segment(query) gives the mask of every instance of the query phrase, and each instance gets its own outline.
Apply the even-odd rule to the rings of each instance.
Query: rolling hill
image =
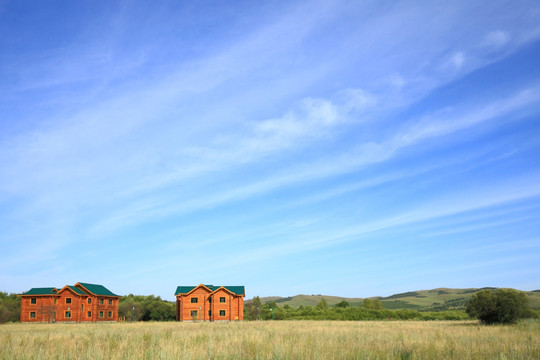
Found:
[[[471,298],[474,293],[484,289],[497,289],[495,288],[474,288],[460,289],[438,288],[437,289],[413,291],[393,295],[386,297],[369,297],[373,300],[380,300],[384,308],[391,309],[407,309],[423,311],[439,311],[451,309],[464,309],[467,301]],[[320,295],[307,295],[301,294],[290,297],[261,297],[262,304],[276,301],[277,305],[281,307],[287,305],[292,307],[305,306],[315,306],[324,298],[330,307],[344,300],[349,302],[350,306],[360,306],[365,298],[349,298],[336,296]],[[534,309],[540,310],[540,290],[526,292],[529,302],[529,306]],[[248,305],[253,299],[245,300]]]

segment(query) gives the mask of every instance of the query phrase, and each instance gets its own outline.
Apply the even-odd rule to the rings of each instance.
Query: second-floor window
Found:
[[[104,303],[104,299],[100,299],[100,305],[103,305]]]
[[[91,298],[88,298],[87,301],[88,304],[91,304],[92,300]]]
[[[72,300],[71,298],[66,298],[66,304],[71,304]]]
[[[191,303],[198,303],[198,298],[196,297],[192,297],[191,299]]]
[[[113,304],[113,300],[111,299],[108,300],[109,305],[112,305]]]
[[[36,304],[37,301],[36,298],[31,298],[31,304]]]
[[[225,297],[220,297],[220,303],[225,303],[226,302]]]

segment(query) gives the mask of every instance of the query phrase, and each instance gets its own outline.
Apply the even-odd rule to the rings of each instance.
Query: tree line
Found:
[[[21,300],[16,294],[9,294],[5,292],[0,292],[0,323],[11,322],[15,322],[20,320]]]
[[[465,320],[470,318],[465,311],[457,310],[453,310],[434,312],[422,312],[408,309],[392,310],[383,308],[382,303],[378,300],[365,299],[361,306],[351,306],[348,302],[344,300],[333,306],[329,306],[324,298],[315,306],[304,306],[292,307],[287,304],[281,307],[274,301],[268,303],[262,304],[259,297],[256,297],[250,302],[244,305],[244,319],[249,320],[360,320]]]
[[[540,313],[528,307],[528,300],[524,293],[510,289],[500,289],[496,290],[483,290],[474,294],[466,305],[466,311],[460,310],[432,311],[421,311],[406,309],[393,310],[384,308],[380,300],[365,299],[360,306],[350,306],[346,299],[330,307],[324,298],[315,306],[304,306],[292,307],[287,304],[281,307],[274,301],[263,304],[258,296],[244,305],[244,320],[251,320],[389,320],[464,320],[474,318],[479,319],[483,324],[506,323],[514,323],[521,318],[540,318]],[[129,294],[120,298],[118,311],[120,317],[128,321],[174,321],[176,316],[175,303],[161,299],[159,296],[150,295],[146,296]],[[0,323],[19,321],[20,317],[21,299],[15,294],[0,292]]]
[[[162,300],[160,296],[148,295],[148,296],[128,294],[130,295],[120,297],[118,311],[119,317],[123,317],[126,321],[174,321],[176,317],[175,303],[170,301]]]

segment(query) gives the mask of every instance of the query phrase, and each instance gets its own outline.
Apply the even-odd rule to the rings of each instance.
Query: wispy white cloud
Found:
[[[79,246],[77,241],[90,238],[105,245],[109,238],[142,229],[171,220],[185,221],[243,203],[237,214],[250,213],[256,219],[266,195],[288,195],[280,204],[268,205],[267,212],[311,207],[313,213],[294,216],[289,221],[306,225],[295,227],[280,219],[269,220],[269,225],[293,230],[275,234],[276,244],[254,243],[230,257],[245,265],[241,255],[257,260],[354,242],[367,234],[515,201],[538,197],[537,174],[518,169],[496,183],[448,192],[435,188],[415,201],[353,224],[343,220],[339,229],[323,227],[325,213],[315,205],[343,195],[357,195],[371,187],[392,187],[417,179],[435,184],[433,173],[463,163],[465,179],[478,164],[472,155],[450,164],[448,159],[462,155],[444,156],[436,166],[430,155],[462,145],[462,135],[482,137],[503,126],[519,128],[525,121],[521,115],[538,107],[540,92],[538,83],[508,85],[505,95],[491,93],[490,89],[473,83],[480,94],[471,91],[456,99],[444,99],[426,111],[420,101],[434,91],[508,56],[539,38],[537,15],[510,12],[502,19],[492,16],[505,7],[497,4],[486,7],[483,18],[469,16],[477,6],[466,2],[384,5],[380,4],[318,1],[282,5],[257,21],[240,19],[233,13],[234,29],[216,37],[213,29],[198,29],[201,37],[192,42],[177,18],[169,18],[165,7],[145,17],[145,35],[130,31],[139,26],[137,12],[120,6],[121,13],[101,19],[110,36],[104,42],[89,29],[81,35],[90,40],[20,57],[0,70],[10,80],[0,85],[5,100],[0,103],[8,118],[0,127],[5,130],[0,138],[0,198],[2,214],[9,229],[2,234],[2,244],[9,242],[4,270],[43,255],[50,262],[69,245]],[[248,239],[251,232],[229,231],[200,242],[215,245]],[[523,155],[512,148],[494,150],[492,168]],[[176,231],[159,228],[155,235],[174,248]],[[172,266],[174,262],[172,258],[162,264],[147,262],[144,274]],[[418,166],[412,170],[404,157],[418,155]],[[460,227],[465,233],[483,225],[476,223]],[[181,235],[189,236],[202,227],[195,226]],[[33,249],[23,258],[23,243]],[[5,126],[22,119],[24,126]],[[531,139],[525,150],[537,145]]]
[[[380,142],[369,142],[356,146],[344,155],[340,154],[302,165],[295,164],[294,172],[286,169],[281,174],[275,173],[269,178],[248,183],[241,183],[239,187],[228,189],[220,189],[217,194],[198,195],[193,199],[172,200],[169,196],[142,206],[140,201],[127,208],[122,208],[118,215],[110,217],[101,224],[97,225],[96,229],[110,229],[155,218],[184,214],[210,208],[260,195],[286,187],[352,172],[369,165],[387,161],[398,154],[399,150],[416,145],[424,141],[440,138],[491,121],[505,121],[503,117],[510,112],[537,103],[540,98],[540,88],[533,88],[519,92],[510,98],[498,100],[476,109],[469,109],[468,113],[456,110],[441,116],[427,116],[406,126],[400,133]],[[320,125],[335,124],[337,107],[328,101],[319,100],[320,106],[311,107],[300,117],[288,114],[281,119],[263,122],[263,136],[256,130],[258,146],[252,146],[253,139],[249,138],[244,141],[238,138],[236,150],[240,154],[249,154],[251,161],[259,160],[269,149],[282,150],[287,145],[296,144],[306,133],[311,135],[320,131]],[[238,159],[235,152],[230,158],[219,156],[226,151],[221,148],[206,149],[217,157],[225,168]],[[274,132],[284,127],[284,132]],[[232,144],[227,144],[225,148],[232,147]]]
[[[496,30],[498,31],[493,31],[486,35],[485,41],[486,45],[494,48],[495,49],[499,49],[503,47],[509,43],[511,39],[511,35],[506,32],[501,30]]]

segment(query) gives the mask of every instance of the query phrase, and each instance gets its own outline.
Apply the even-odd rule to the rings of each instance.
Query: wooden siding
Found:
[[[78,294],[73,291],[69,287],[65,287],[56,294],[50,295],[21,295],[21,309],[20,322],[89,322],[112,321],[118,321],[118,311],[119,297],[99,296],[92,294]],[[69,310],[71,317],[65,316]],[[32,304],[32,299],[35,299],[36,304]],[[103,312],[103,317],[100,317],[100,312]],[[34,318],[31,317],[31,313],[35,314]],[[90,316],[87,315],[90,310]],[[90,303],[87,302],[90,298]],[[100,303],[103,299],[103,304]],[[108,303],[111,299],[111,304]]]
[[[222,288],[212,292],[201,284],[188,294],[178,294],[176,304],[176,317],[177,321],[228,321],[243,320],[243,296],[231,293],[231,292]],[[197,299],[197,302],[192,302],[192,299]]]
[[[54,301],[57,297],[53,295],[31,295],[27,296],[22,296],[21,303],[21,309],[20,322],[52,322],[54,318],[55,311]],[[32,299],[35,299],[35,304],[32,304]],[[33,313],[35,317],[31,318],[31,313]]]

